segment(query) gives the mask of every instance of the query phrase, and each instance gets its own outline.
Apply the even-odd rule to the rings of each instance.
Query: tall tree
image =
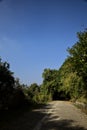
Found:
[[[32,100],[34,101],[37,102],[39,93],[40,91],[40,87],[36,84],[38,83],[34,83],[30,85],[28,89],[28,95],[31,101]]]
[[[58,78],[58,70],[52,69],[44,69],[44,71],[42,75],[43,79],[43,83],[42,88],[43,92],[46,96],[49,95],[50,95],[49,98],[52,99],[53,99],[54,93],[58,94],[57,93],[59,85]]]
[[[14,84],[15,80],[14,82],[13,72],[10,71],[10,65],[6,62],[2,62],[1,58],[0,60],[0,104],[3,106],[7,105],[8,103],[9,98],[11,95],[13,91],[14,87]]]
[[[84,90],[86,93],[87,96],[87,31],[83,31],[85,32],[81,32],[77,33],[78,38],[78,42],[71,47],[73,48],[68,48],[68,51],[70,55],[69,55],[71,63],[73,67],[73,71],[78,73],[77,74],[77,75],[82,77],[82,78],[84,85]]]

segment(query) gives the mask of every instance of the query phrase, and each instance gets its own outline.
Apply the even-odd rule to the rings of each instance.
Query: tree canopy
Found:
[[[10,71],[10,67],[9,63],[5,62],[2,62],[1,58],[0,61],[0,102],[2,105],[6,105],[6,102],[7,104],[10,97],[11,93],[12,94],[14,87],[14,85],[15,81],[13,76],[13,72]]]
[[[86,91],[87,93],[87,31],[83,31],[85,32],[81,32],[77,33],[78,39],[79,39],[77,43],[72,46],[72,48],[68,48],[68,51],[70,55],[69,55],[71,63],[73,67],[73,72],[76,72],[78,76],[82,77],[82,78],[84,85],[84,91]]]
[[[0,105],[4,106],[8,106],[9,103],[9,99],[11,99],[10,101],[13,102],[13,101],[18,104],[25,102],[25,99],[27,99],[32,102],[36,102],[39,103],[51,100],[58,100],[62,99],[69,100],[69,99],[74,100],[81,100],[82,97],[87,104],[87,31],[83,31],[85,32],[81,32],[77,33],[78,39],[78,40],[72,47],[67,49],[67,50],[69,54],[68,56],[60,67],[59,69],[52,69],[48,68],[44,69],[43,74],[42,72],[43,81],[41,85],[37,85],[37,83],[34,83],[28,86],[24,85],[25,84],[21,85],[18,78],[15,79],[13,75],[13,71],[12,73],[10,69],[10,64],[6,62],[2,62],[2,59],[0,59]]]

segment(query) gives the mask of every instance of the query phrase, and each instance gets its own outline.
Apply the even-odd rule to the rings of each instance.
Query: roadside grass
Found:
[[[85,113],[86,115],[87,113],[87,106],[86,108],[80,105],[76,105],[80,110],[81,108],[81,111]]]
[[[79,109],[86,114],[87,114],[87,105],[83,105],[79,103],[74,103],[75,106]]]

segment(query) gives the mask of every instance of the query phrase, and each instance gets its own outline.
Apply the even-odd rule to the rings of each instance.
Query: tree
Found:
[[[45,96],[46,98],[48,95],[49,100],[48,98],[49,101],[51,99],[52,100],[56,92],[56,94],[58,94],[57,91],[58,93],[59,82],[58,77],[59,79],[58,74],[58,70],[52,69],[54,70],[50,69],[44,69],[44,71],[42,75],[43,79],[43,83],[42,88],[43,93]],[[57,98],[57,95],[56,96]]]
[[[87,96],[87,31],[83,31],[85,32],[81,32],[77,33],[78,39],[79,39],[77,43],[72,46],[72,48],[68,48],[68,51],[70,55],[69,55],[71,63],[73,67],[73,72],[76,72],[78,76],[82,77],[82,78],[84,85],[84,93],[85,91]]]
[[[0,102],[1,106],[7,106],[7,105],[9,101],[9,99],[13,91],[14,87],[14,83],[15,83],[13,75],[13,72],[10,71],[10,67],[9,63],[5,62],[2,62],[1,58],[0,61]]]
[[[40,91],[40,87],[36,84],[38,83],[34,83],[30,85],[28,89],[28,95],[30,99],[36,102],[38,101],[38,95]]]

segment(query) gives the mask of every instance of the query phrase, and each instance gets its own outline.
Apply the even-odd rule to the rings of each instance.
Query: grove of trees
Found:
[[[0,61],[0,109],[6,108],[19,106],[24,105],[31,102],[34,103],[43,103],[52,100],[68,100],[77,101],[77,100],[87,103],[87,31],[85,31],[77,33],[78,39],[78,40],[72,47],[67,49],[68,53],[68,58],[67,56],[62,66],[58,69],[52,69],[48,68],[44,69],[43,74],[42,72],[43,81],[41,85],[39,85],[36,83],[34,83],[29,86],[23,85],[25,84],[20,84],[19,79],[14,77],[13,72],[10,71],[10,66],[7,62],[3,62],[1,58]]]
[[[81,101],[85,103],[87,103],[87,31],[85,31],[77,33],[78,39],[78,40],[72,47],[67,49],[68,53],[68,58],[67,56],[64,62],[60,68],[56,70],[57,69],[52,69],[48,68],[44,69],[43,73],[42,74],[43,79],[43,83],[40,85],[38,93],[33,95],[33,99],[34,99],[34,95],[40,95],[38,96],[36,101],[44,102],[50,100],[68,100],[77,101],[77,100]],[[33,89],[33,86],[29,87],[31,88],[32,87]],[[35,91],[36,93],[36,90]]]

